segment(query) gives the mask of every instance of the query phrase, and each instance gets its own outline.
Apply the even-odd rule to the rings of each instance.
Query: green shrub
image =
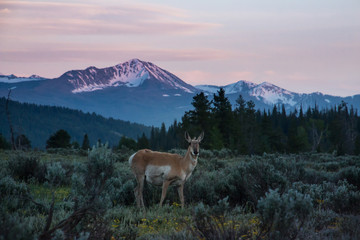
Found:
[[[0,199],[1,205],[2,207],[6,207],[7,211],[11,212],[15,211],[19,208],[26,206],[30,199],[29,198],[29,190],[26,184],[24,183],[17,183],[12,177],[8,176],[7,176],[0,179]]]
[[[16,182],[11,176],[7,176],[0,179],[0,239],[34,239],[36,235],[43,227],[44,221],[38,214],[44,209],[34,204],[28,188],[24,182],[20,183]]]
[[[280,172],[274,168],[274,166],[265,161],[261,161],[261,159],[257,158],[253,158],[248,162],[243,162],[239,163],[236,167],[231,167],[229,179],[229,188],[231,191],[229,194],[230,200],[234,205],[239,204],[244,204],[247,202],[252,202],[255,206],[259,198],[263,196],[271,189],[279,189],[282,193],[289,184],[289,183],[285,176]]]
[[[360,190],[360,167],[356,167],[351,166],[343,168],[338,172],[338,179],[342,180],[346,180],[349,183],[357,187],[358,190]]]
[[[345,212],[350,213],[359,213],[360,211],[360,192],[356,191],[356,187],[350,184],[345,181],[339,181],[338,185],[333,188],[333,191],[327,191],[326,197],[325,201],[329,202],[330,207],[335,211],[341,213]]]
[[[193,202],[197,202],[201,201],[207,204],[212,205],[216,204],[217,200],[217,196],[215,192],[214,186],[217,180],[222,180],[217,178],[221,173],[212,172],[198,171],[197,172],[192,175],[194,176],[191,176],[191,181],[188,181],[185,185],[184,190],[185,200],[188,201]]]
[[[322,182],[327,181],[331,182],[335,181],[336,173],[329,173],[325,171],[317,170],[310,168],[305,168],[304,171],[304,175],[301,181],[310,184],[321,184]]]
[[[260,199],[257,206],[261,221],[261,226],[262,230],[261,234],[271,239],[295,239],[307,219],[313,210],[313,207],[311,199],[309,195],[305,195],[295,190],[290,190],[282,195],[276,190],[270,190],[266,195]]]
[[[48,182],[51,186],[56,187],[62,185],[65,181],[66,172],[64,168],[62,168],[61,164],[58,162],[54,162],[56,163],[51,163],[47,168],[47,172],[45,177]]]
[[[339,219],[339,229],[343,236],[347,236],[348,239],[359,239],[360,237],[360,217],[359,215],[353,216],[355,215],[346,215]]]
[[[2,208],[0,208],[0,240],[15,239],[34,239],[34,234],[33,234],[31,225],[27,222],[23,220],[25,219],[20,215],[18,213],[14,213],[10,214],[5,210]]]
[[[108,192],[110,196],[112,202],[114,206],[117,205],[126,205],[128,206],[134,204],[135,200],[134,189],[136,185],[135,179],[133,175],[127,162],[123,163],[117,163],[113,166],[115,166],[113,175],[111,179],[109,179],[110,183],[108,188]]]
[[[339,218],[339,215],[333,211],[328,209],[322,209],[320,206],[319,208],[316,212],[315,210],[310,220],[311,225],[314,229],[314,230],[319,232],[330,228],[334,227]]]
[[[222,170],[225,166],[226,165],[224,161],[225,160],[220,160],[217,158],[209,158],[205,159],[201,158],[199,159],[198,168],[200,169],[208,171],[217,171]]]
[[[246,223],[246,221],[233,219],[231,217],[230,207],[228,202],[228,198],[224,198],[226,199],[219,200],[217,205],[212,208],[206,205],[201,202],[195,206],[192,215],[192,225],[187,227],[194,239],[212,239],[216,240],[229,239],[229,240],[236,239],[251,239],[255,229],[251,229],[252,226]]]
[[[304,194],[308,194],[311,198],[314,205],[320,207],[332,210],[339,213],[345,212],[350,213],[360,213],[360,206],[358,203],[360,200],[360,193],[355,186],[351,185],[346,181],[340,181],[337,183],[328,182],[324,182],[321,184],[306,184],[299,182],[293,184],[292,188]]]
[[[43,183],[45,180],[45,175],[47,171],[45,164],[41,163],[38,156],[30,154],[20,153],[16,154],[13,158],[8,161],[8,167],[12,175],[15,179],[23,180],[24,181],[29,182],[29,180],[33,178],[37,180],[39,183]]]
[[[304,163],[301,159],[301,155],[289,155],[269,154],[264,155],[259,161],[263,161],[266,162],[271,165],[285,177],[287,178],[287,180],[291,182],[298,181],[304,177],[305,172]]]

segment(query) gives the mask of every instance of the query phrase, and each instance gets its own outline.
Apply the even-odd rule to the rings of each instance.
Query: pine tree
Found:
[[[166,129],[165,123],[162,123],[161,126],[159,136],[159,140],[160,150],[165,151],[167,149],[166,132],[167,132]],[[144,137],[144,134],[143,135]]]
[[[125,137],[127,136],[122,136],[119,142],[118,147],[120,149],[124,147],[132,150],[136,150],[137,148],[137,142],[133,139]]]
[[[61,129],[54,134],[50,136],[46,143],[46,148],[70,148],[71,146],[70,141],[71,137],[65,130]]]
[[[245,132],[246,138],[245,138],[247,149],[247,154],[254,154],[259,153],[259,147],[261,142],[260,137],[260,131],[256,117],[255,113],[256,113],[255,107],[255,103],[251,100],[246,103],[245,113],[246,115],[246,127]]]
[[[236,107],[234,111],[234,126],[233,124],[234,130],[234,135],[233,133],[234,139],[234,148],[238,150],[240,153],[245,154],[247,153],[246,134],[247,123],[246,120],[246,107],[247,103],[242,96],[243,95],[239,95],[239,96],[236,100]]]
[[[0,134],[0,149],[11,149],[11,144],[7,142],[5,138],[3,137],[1,133]]]
[[[150,148],[154,150],[158,150],[160,149],[159,136],[159,129],[154,127],[154,125],[151,129],[150,140]]]
[[[230,148],[231,146],[232,140],[233,122],[234,122],[231,103],[230,103],[229,99],[225,96],[225,91],[223,88],[219,88],[221,89],[216,93],[218,94],[214,94],[213,103],[213,111],[215,122],[215,127],[216,125],[219,129],[219,130],[223,137],[222,140],[224,144],[225,147]]]
[[[81,149],[86,150],[90,149],[90,142],[87,134],[85,134],[83,138],[83,140],[82,144]]]
[[[262,116],[261,127],[262,136],[261,140],[261,151],[264,152],[270,152],[274,151],[274,150],[271,145],[271,139],[273,135],[273,130],[270,118],[269,117],[265,111],[264,112]]]
[[[360,135],[359,133],[355,140],[355,147],[354,147],[355,149],[354,154],[356,155],[360,155]]]
[[[209,131],[211,127],[211,102],[209,101],[207,96],[202,92],[200,93],[195,95],[193,98],[192,104],[194,108],[194,110],[189,110],[191,111],[186,112],[183,118],[183,126],[190,134],[194,134],[198,132],[204,131],[205,132]]]
[[[31,149],[31,143],[29,139],[23,134],[22,134],[18,136],[17,136],[15,140],[16,149],[25,150]]]
[[[140,149],[148,149],[150,145],[149,142],[148,138],[146,137],[144,133],[143,133],[141,138],[138,138],[137,144],[137,148]]]

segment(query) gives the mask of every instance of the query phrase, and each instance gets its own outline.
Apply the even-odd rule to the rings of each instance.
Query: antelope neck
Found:
[[[188,149],[187,154],[186,152],[185,158],[189,157],[189,160],[190,158],[192,164],[195,164],[197,161],[198,155],[194,155],[190,149]]]

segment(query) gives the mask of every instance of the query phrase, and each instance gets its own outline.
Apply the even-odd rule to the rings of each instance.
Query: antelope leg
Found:
[[[170,186],[171,181],[166,180],[163,182],[162,189],[162,193],[160,202],[160,206],[162,206],[162,204],[165,198],[167,191],[169,184]]]
[[[184,183],[182,183],[182,184],[178,186],[177,191],[178,189],[178,194],[181,202],[181,206],[183,209],[184,205],[184,196],[183,191],[184,187]]]

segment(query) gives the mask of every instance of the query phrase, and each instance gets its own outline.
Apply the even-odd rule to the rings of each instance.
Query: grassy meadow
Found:
[[[158,207],[162,189],[145,184],[144,194],[146,210],[137,209],[133,192],[135,180],[130,170],[127,159],[134,152],[125,149],[113,151],[105,146],[99,146],[87,152],[79,150],[53,149],[46,151],[0,151],[0,239],[175,239],[360,239],[360,156],[337,156],[330,154],[306,153],[289,155],[281,154],[264,154],[260,156],[250,156],[238,155],[226,149],[216,151],[201,150],[198,164],[191,177],[185,185],[184,192],[186,204],[185,208],[180,207],[176,189],[170,186],[163,208]],[[184,154],[185,150],[174,149],[170,152]]]

